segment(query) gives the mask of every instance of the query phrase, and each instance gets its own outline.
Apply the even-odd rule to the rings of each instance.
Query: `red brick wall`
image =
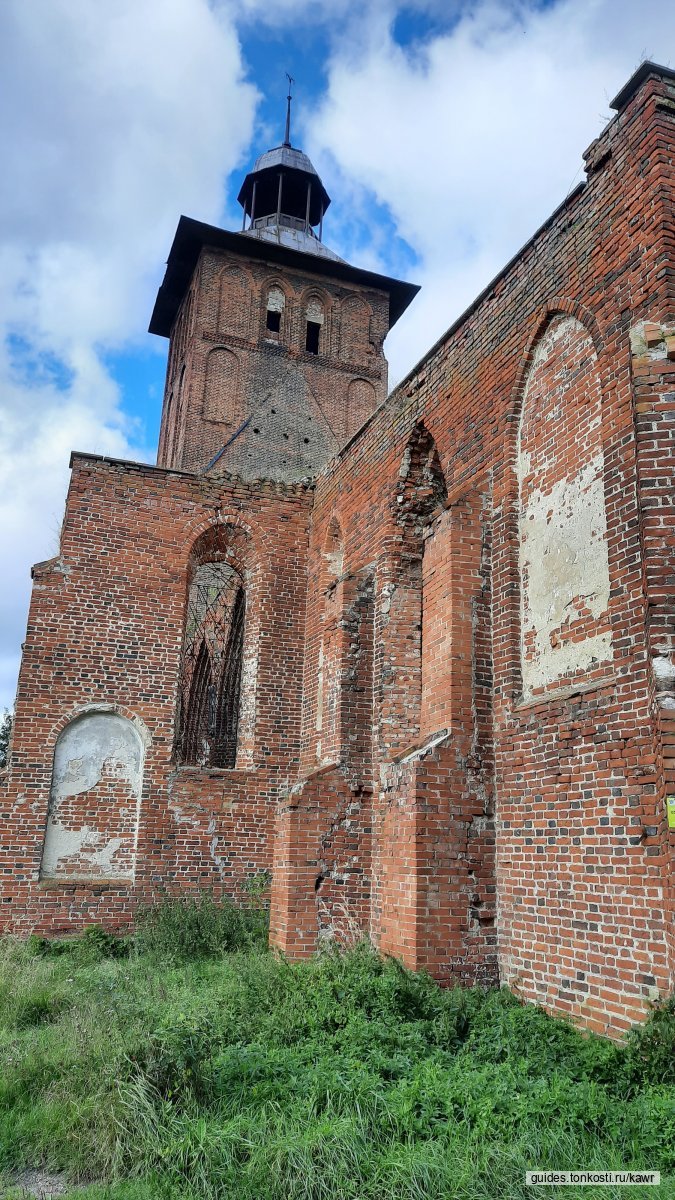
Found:
[[[76,456],[58,558],[37,567],[18,694],[11,767],[0,790],[3,831],[0,849],[0,892],[5,929],[52,931],[72,930],[92,920],[126,923],[135,904],[160,890],[184,886],[236,892],[247,877],[271,868],[275,800],[297,774],[308,515],[312,492],[302,487],[263,484],[254,489],[153,468]],[[39,880],[55,743],[70,719],[91,711],[114,711],[134,721],[145,742],[145,756],[133,884],[101,875],[75,885],[65,877]],[[240,567],[248,590],[247,625],[253,632],[253,662],[243,652],[247,693],[242,708],[243,730],[236,770],[177,767],[171,759],[189,565],[194,546],[201,546],[215,528],[220,539],[229,537],[240,558],[242,544],[248,548]],[[109,813],[98,811],[100,796],[86,821],[109,841],[117,832]]]
[[[227,422],[211,421],[220,401],[204,395],[209,350],[219,347],[239,356],[212,369],[238,381],[237,417],[259,396],[271,410],[225,465],[290,479],[306,453],[298,417],[333,405],[304,466],[325,466],[314,487],[215,478],[77,457],[59,558],[36,569],[10,772],[0,784],[2,896],[8,928],[60,930],[94,919],[125,922],[135,903],[165,885],[235,890],[248,874],[272,869],[272,941],[292,955],[310,954],[325,936],[348,941],[368,932],[382,949],[445,980],[502,980],[523,995],[595,1029],[619,1034],[673,985],[673,836],[665,824],[665,797],[672,789],[674,668],[671,375],[675,367],[672,84],[654,76],[646,79],[587,154],[588,182],[571,196],[347,446],[337,451],[365,403],[358,377],[382,387],[375,299],[365,298],[339,296],[326,279],[326,362],[308,362],[298,342],[307,282],[288,272],[281,350],[264,339],[263,268],[205,252],[173,335],[160,459],[199,469],[222,442]],[[250,666],[244,700],[250,715],[236,770],[176,769],[171,750],[190,550],[206,529],[229,524],[246,529]],[[67,721],[93,704],[133,720],[146,749],[134,882],[38,878],[56,740]],[[280,388],[295,423],[272,423],[270,385]],[[283,447],[291,424],[297,436],[292,470]]]
[[[500,977],[523,994],[588,1025],[617,1033],[643,1014],[648,1000],[673,988],[671,845],[665,824],[664,773],[647,624],[662,636],[666,615],[665,581],[672,580],[672,534],[668,516],[664,385],[671,366],[649,361],[649,432],[633,384],[630,331],[645,321],[672,321],[672,88],[665,80],[648,79],[586,155],[590,179],[560,209],[317,481],[309,562],[318,555],[332,519],[343,529],[345,580],[369,569],[375,578],[374,713],[378,742],[374,767],[372,931],[382,947],[445,978],[450,970],[489,977],[499,962]],[[534,407],[527,437],[533,470],[520,481],[546,495],[557,480],[577,481],[583,513],[590,462],[600,454],[606,533],[594,524],[586,536],[602,540],[609,579],[607,605],[585,603],[577,580],[559,638],[579,647],[566,668],[543,681],[541,696],[523,696],[521,616],[519,434],[523,396],[529,385]],[[402,544],[395,513],[406,449],[420,421],[434,438],[447,490],[446,511],[424,532],[425,579]],[[310,586],[306,643],[304,728],[311,728],[321,601]],[[483,495],[479,536],[459,531],[452,543],[452,514],[474,509],[476,489]],[[558,353],[538,370],[537,351],[556,323],[564,330]],[[612,653],[595,653],[594,636],[607,631]],[[433,728],[450,731],[438,745],[423,746]],[[491,873],[493,811],[496,815],[496,868]],[[467,540],[482,549],[472,560]],[[495,895],[499,946],[495,949]]]

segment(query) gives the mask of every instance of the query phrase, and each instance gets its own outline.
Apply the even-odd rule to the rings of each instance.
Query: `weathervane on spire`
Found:
[[[291,92],[292,86],[295,81],[287,71],[286,76],[288,83],[287,108],[286,118],[285,135],[283,145],[289,147],[291,146],[290,137],[290,125],[291,103],[292,96]]]

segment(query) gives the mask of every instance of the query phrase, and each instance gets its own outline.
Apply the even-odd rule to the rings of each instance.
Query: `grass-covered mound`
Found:
[[[447,990],[364,949],[291,965],[265,953],[263,919],[255,907],[245,913],[206,902],[169,904],[147,917],[135,942],[118,943],[97,929],[70,943],[0,943],[0,1172],[40,1167],[79,1181],[88,1200],[210,1197],[264,1200],[403,1200],[553,1196],[675,1196],[675,1008],[662,1010],[623,1047],[580,1033],[533,1007],[522,1007],[507,991]],[[526,1188],[524,1171],[538,1168],[615,1170],[652,1167],[669,1176],[659,1189]]]

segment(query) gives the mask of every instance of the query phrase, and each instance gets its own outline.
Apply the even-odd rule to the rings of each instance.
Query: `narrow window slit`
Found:
[[[321,324],[314,321],[308,320],[306,327],[306,343],[305,348],[307,352],[314,354],[319,354],[319,344],[321,328]]]

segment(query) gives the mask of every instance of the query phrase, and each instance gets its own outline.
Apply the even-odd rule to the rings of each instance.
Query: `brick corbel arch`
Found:
[[[279,337],[280,341],[288,345],[292,339],[293,334],[294,312],[296,304],[296,292],[287,279],[275,274],[271,274],[264,279],[260,287],[258,303],[258,337],[263,339],[270,336],[266,330],[267,299],[271,290],[278,289],[285,296],[284,306]]]
[[[149,750],[152,740],[152,735],[146,724],[135,711],[122,704],[101,699],[77,705],[60,717],[50,728],[46,743],[53,748],[62,732],[69,724],[83,716],[108,713],[123,717],[134,726],[140,737],[145,751]]]
[[[201,536],[210,530],[228,526],[237,527],[249,537],[251,550],[250,571],[257,574],[260,570],[262,561],[271,556],[271,548],[268,535],[261,529],[257,522],[249,517],[245,522],[236,510],[218,509],[216,515],[196,517],[184,527],[184,536],[178,547],[179,558],[186,567],[194,546]]]
[[[316,300],[320,305],[323,311],[323,348],[321,352],[324,357],[333,353],[333,334],[332,301],[328,292],[315,284],[311,284],[303,289],[298,298],[297,305],[297,328],[293,335],[301,350],[304,350],[305,323],[307,308],[312,300]]]
[[[530,331],[519,361],[511,394],[511,402],[509,408],[509,419],[517,428],[520,420],[524,390],[528,372],[533,360],[535,348],[549,323],[557,316],[572,316],[582,324],[593,342],[597,358],[599,363],[604,345],[604,341],[596,318],[592,311],[580,302],[564,296],[555,296],[540,306],[535,314],[530,325]],[[515,456],[515,441],[511,438],[508,451]]]

